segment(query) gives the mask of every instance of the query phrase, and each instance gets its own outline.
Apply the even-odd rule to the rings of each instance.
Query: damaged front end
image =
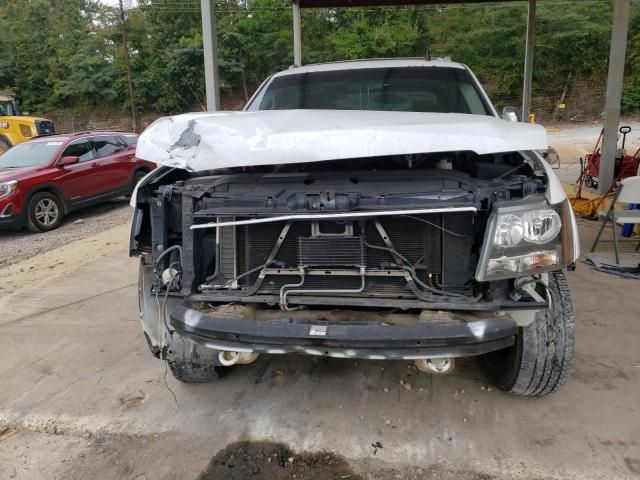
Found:
[[[141,288],[144,330],[158,357],[179,349],[176,345],[205,345],[211,352],[278,353],[298,352],[338,357],[423,359],[480,355],[513,345],[518,329],[532,322],[537,312],[549,307],[544,285],[546,272],[558,271],[574,262],[578,255],[574,215],[537,152],[511,152],[480,155],[467,151],[439,153],[395,155],[268,166],[236,167],[196,173],[164,167],[154,172],[138,190],[130,253],[142,255]]]

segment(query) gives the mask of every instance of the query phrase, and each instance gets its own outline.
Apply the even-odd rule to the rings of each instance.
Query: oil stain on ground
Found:
[[[219,451],[211,460],[203,473],[199,476],[197,480],[292,480],[365,480],[360,476],[355,474],[344,459],[334,454],[325,452],[300,454],[291,450],[286,444],[267,442],[236,442]]]

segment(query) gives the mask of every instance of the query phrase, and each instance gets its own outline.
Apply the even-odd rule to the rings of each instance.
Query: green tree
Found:
[[[311,9],[302,11],[303,61],[309,63],[346,59],[417,56],[447,57],[468,64],[498,102],[518,102],[521,94],[527,4],[498,2],[444,6],[410,6],[391,8]],[[35,112],[56,108],[89,109],[106,105],[127,111],[129,104],[119,19],[114,9],[94,0],[0,0],[0,88],[14,88],[21,97],[25,109]],[[127,27],[136,99],[140,109],[172,113],[204,108],[205,98],[200,0],[139,0],[134,8],[127,10]],[[606,77],[612,7],[607,1],[564,2],[539,2],[538,11],[533,93],[554,103],[565,88],[578,88],[578,80],[602,87]],[[224,94],[243,91],[246,97],[269,75],[293,64],[291,5],[288,0],[216,0],[221,88]],[[640,5],[633,5],[624,96],[625,111],[640,110]]]

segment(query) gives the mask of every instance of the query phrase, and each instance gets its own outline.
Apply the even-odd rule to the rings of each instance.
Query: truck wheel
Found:
[[[185,383],[201,383],[213,381],[223,376],[228,368],[228,367],[219,366],[209,363],[201,364],[183,360],[166,360],[169,368],[174,377],[179,381]]]
[[[4,138],[0,138],[0,155],[1,155],[11,148],[11,144]]]
[[[552,302],[556,300],[556,305],[538,314],[535,321],[526,327],[520,328],[515,343],[512,347],[484,355],[481,359],[489,377],[501,390],[516,395],[543,396],[554,392],[566,382],[570,371],[574,350],[575,337],[574,332],[574,315],[570,292],[563,273],[549,274],[549,283],[548,287],[552,294]]]
[[[35,194],[29,201],[27,214],[27,228],[32,231],[38,233],[52,230],[58,227],[62,221],[63,213],[63,207],[61,202],[57,196],[48,192],[41,192]]]

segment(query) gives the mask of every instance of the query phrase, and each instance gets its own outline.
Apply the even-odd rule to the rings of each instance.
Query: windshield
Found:
[[[251,110],[310,109],[357,110],[454,113],[492,115],[477,87],[476,83],[466,70],[456,68],[434,67],[396,67],[392,68],[357,69],[284,75],[280,77],[275,77],[246,109]]]
[[[15,112],[13,108],[13,104],[9,102],[0,102],[0,115],[11,116],[15,115]]]
[[[52,160],[52,158],[57,150],[63,143],[62,141],[51,141],[49,142],[27,142],[19,144],[7,150],[4,154],[0,155],[0,168],[9,168],[30,167],[42,165]]]

